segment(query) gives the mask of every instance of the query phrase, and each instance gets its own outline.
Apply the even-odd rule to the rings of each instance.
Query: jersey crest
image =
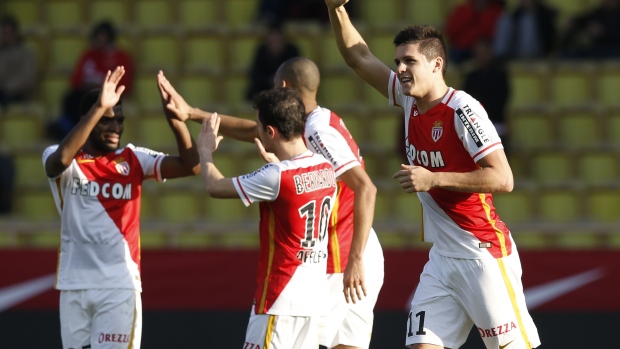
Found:
[[[437,142],[441,137],[443,133],[443,122],[440,120],[436,120],[433,125],[432,130],[432,137],[433,141]]]

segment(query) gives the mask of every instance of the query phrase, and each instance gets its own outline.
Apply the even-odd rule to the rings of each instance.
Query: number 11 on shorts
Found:
[[[415,334],[418,335],[426,335],[426,332],[422,329],[424,329],[424,325],[425,311],[421,311],[414,315],[420,318],[419,323],[418,329]],[[408,337],[410,337],[414,335],[412,328],[413,324],[412,312],[410,312],[408,316],[409,317],[408,322]]]

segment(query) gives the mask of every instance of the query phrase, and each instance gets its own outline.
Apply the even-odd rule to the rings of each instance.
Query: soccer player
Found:
[[[389,99],[389,104],[403,107],[405,119],[405,150],[411,165],[405,165],[393,175],[407,193],[417,192],[423,208],[423,240],[434,243],[413,298],[406,331],[406,345],[416,348],[458,348],[464,343],[473,324],[477,327],[487,348],[532,348],[540,344],[536,328],[527,310],[522,288],[519,256],[509,230],[496,214],[491,193],[512,191],[513,176],[496,131],[480,103],[463,91],[457,91],[445,85],[444,74],[447,66],[445,45],[441,33],[431,26],[418,25],[402,29],[394,39],[396,73],[392,71],[372,54],[361,36],[352,24],[343,5],[349,0],[325,0],[338,48],[346,63],[364,80]]]
[[[308,116],[304,133],[304,139],[310,150],[325,157],[331,162],[338,177],[338,193],[329,227],[328,266],[331,310],[321,337],[321,344],[329,348],[345,349],[350,348],[369,349],[374,316],[373,310],[383,283],[383,253],[376,234],[372,227],[376,189],[366,172],[358,146],[340,118],[333,112],[318,105],[316,97],[320,82],[320,76],[317,64],[306,58],[298,57],[287,60],[279,67],[274,78],[275,88],[292,88],[300,93]],[[250,142],[257,134],[257,124],[253,121],[220,114],[221,120],[220,130],[223,134],[239,140]],[[211,113],[189,107],[168,83],[164,82],[163,86],[177,104],[183,106],[188,117],[198,120],[210,117]]]
[[[327,299],[328,295],[326,270],[327,264],[327,227],[334,207],[337,188],[335,174],[330,163],[322,157],[308,150],[302,139],[306,117],[303,101],[293,89],[280,89],[260,92],[254,99],[259,137],[259,149],[271,153],[281,161],[270,163],[252,173],[233,178],[224,178],[214,163],[213,154],[222,138],[217,136],[220,120],[217,114],[204,119],[198,143],[203,180],[210,196],[217,198],[240,198],[246,206],[259,201],[260,215],[260,250],[254,303],[247,330],[244,348],[303,349],[316,349],[319,345],[319,336],[323,320],[328,311]]]
[[[48,147],[43,154],[43,163],[61,219],[61,241],[55,289],[60,290],[60,314],[62,343],[64,349],[101,348],[140,348],[142,317],[141,311],[140,246],[140,198],[142,182],[151,178],[162,182],[166,179],[195,175],[200,171],[198,152],[185,123],[175,118],[173,114],[166,110],[167,119],[177,140],[179,156],[169,156],[130,144],[122,148],[120,142],[124,127],[124,116],[120,98],[125,86],[118,84],[125,72],[122,66],[108,72],[101,88],[88,92],[82,100],[80,107],[82,118],[60,144]],[[163,104],[171,104],[166,93],[160,88]],[[160,72],[158,82],[164,76]]]

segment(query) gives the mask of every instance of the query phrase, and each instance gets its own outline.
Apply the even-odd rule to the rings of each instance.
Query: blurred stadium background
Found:
[[[120,45],[134,56],[137,72],[133,94],[124,100],[126,126],[123,141],[175,153],[174,139],[163,116],[155,83],[155,73],[161,68],[190,104],[207,110],[253,118],[252,108],[243,98],[247,83],[247,71],[264,29],[253,24],[258,0],[1,0],[0,14],[11,13],[19,19],[28,45],[38,54],[41,81],[36,101],[7,109],[0,116],[0,150],[13,154],[17,168],[16,192],[13,213],[0,217],[0,260],[4,261],[0,288],[54,272],[60,222],[41,165],[41,151],[51,142],[44,139],[45,124],[59,115],[62,96],[69,86],[69,75],[81,51],[88,45],[87,36],[92,24],[106,18],[118,25]],[[509,64],[512,88],[509,111],[510,159],[516,182],[514,193],[494,195],[497,211],[513,232],[524,263],[524,283],[526,287],[545,283],[544,274],[550,281],[598,267],[579,264],[600,255],[611,266],[620,267],[620,61],[560,61],[516,61]],[[205,303],[196,308],[149,304],[149,283],[162,285],[159,292],[193,285],[167,276],[165,282],[152,281],[162,275],[148,268],[153,259],[195,256],[179,269],[198,264],[207,268],[187,277],[211,279],[205,286],[204,297],[214,288],[246,286],[245,295],[251,298],[257,238],[257,207],[246,209],[240,202],[209,200],[198,177],[159,184],[145,183],[142,204],[142,247],[144,251],[144,348],[173,348],[202,345],[241,346],[250,302],[248,297],[227,308]],[[365,84],[342,62],[329,27],[319,23],[287,23],[284,30],[305,55],[317,62],[323,75],[318,102],[340,114],[361,148],[369,174],[379,188],[374,226],[386,252],[386,284],[417,278],[428,247],[419,243],[420,211],[416,196],[404,195],[390,178],[402,161],[395,143],[400,131],[401,111],[387,106],[385,99]],[[578,297],[534,312],[545,348],[578,348],[577,339],[566,336],[570,328],[588,338],[584,343],[613,346],[602,333],[620,324],[620,305],[610,286],[597,279]],[[358,2],[359,19],[355,22],[374,54],[391,67],[394,51],[391,41],[397,30],[410,23],[426,23],[441,26],[452,6],[464,0],[351,0]],[[0,344],[17,348],[60,347],[56,307],[57,291],[45,291],[0,313]],[[401,308],[379,302],[372,348],[403,345],[405,298]],[[225,139],[215,159],[225,175],[234,176],[261,166],[253,146]],[[216,280],[207,261],[223,251],[223,259],[245,267],[244,280]],[[598,3],[594,0],[546,0],[560,11],[560,23]],[[449,85],[459,89],[466,68],[449,67],[447,77]],[[403,255],[422,259],[405,266],[391,262]],[[380,298],[389,299],[398,286],[385,288]],[[548,268],[525,262],[529,256]],[[236,279],[238,275],[220,273],[222,278]],[[474,348],[477,340],[474,335],[466,347]],[[199,125],[191,125],[195,136]],[[543,264],[551,258],[556,264]]]

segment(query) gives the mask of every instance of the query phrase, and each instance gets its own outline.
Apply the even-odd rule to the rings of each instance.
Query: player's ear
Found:
[[[440,72],[442,69],[444,62],[443,58],[441,57],[436,57],[435,59],[435,63],[434,67],[433,72]]]
[[[276,134],[277,134],[278,130],[272,126],[267,126],[266,130],[267,130],[268,137],[272,139],[275,138]]]

